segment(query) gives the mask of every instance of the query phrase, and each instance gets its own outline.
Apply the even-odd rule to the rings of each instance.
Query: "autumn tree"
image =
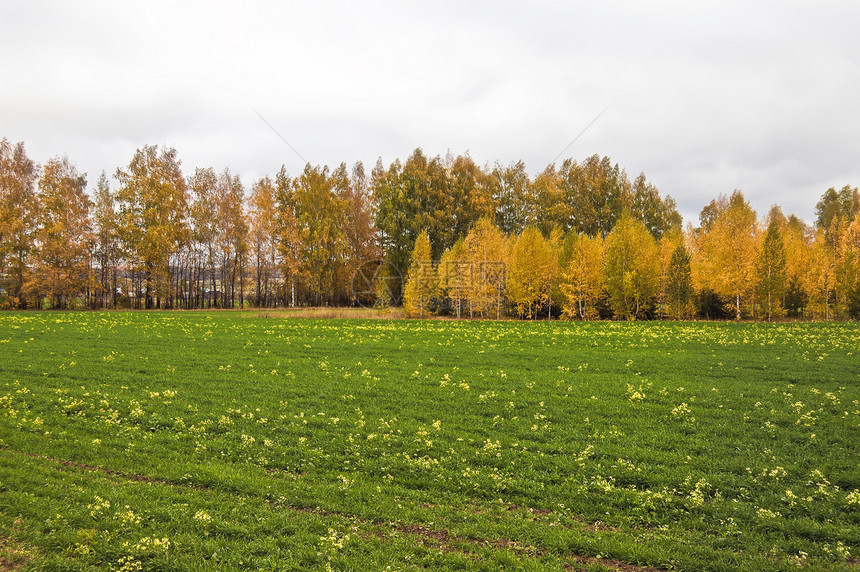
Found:
[[[372,180],[374,199],[376,206],[376,225],[381,231],[380,235],[389,263],[402,273],[407,270],[409,256],[419,233],[424,231],[428,233],[434,260],[455,242],[455,232],[450,223],[453,210],[448,190],[447,170],[439,157],[428,159],[420,148],[411,154],[403,165],[396,161],[385,172],[380,162],[374,170]]]
[[[86,192],[86,176],[79,174],[67,157],[49,160],[45,165],[38,183],[37,199],[39,204],[35,222],[35,246],[32,270],[24,289],[35,299],[48,298],[53,308],[67,308],[71,300],[86,294],[91,285],[90,266],[90,255],[92,244],[90,210],[90,202]]]
[[[188,217],[190,228],[190,246],[194,262],[194,274],[196,305],[208,307],[218,304],[217,235],[218,202],[216,195],[218,176],[212,167],[196,168],[194,174],[189,178],[190,202]]]
[[[119,207],[119,236],[130,263],[143,273],[145,308],[161,307],[161,300],[171,294],[170,270],[169,263],[184,239],[188,200],[186,184],[175,149],[167,148],[160,150],[155,146],[146,146],[137,150],[127,168],[117,170],[116,177],[121,184],[116,196]]]
[[[39,170],[35,162],[28,157],[23,142],[14,145],[4,138],[0,142],[0,286],[6,290],[6,297],[4,305],[24,307],[25,303],[22,297],[22,291],[34,244],[33,239],[38,203],[36,199],[35,186]]]
[[[656,242],[660,272],[658,292],[655,300],[657,313],[662,317],[666,317],[672,314],[668,299],[668,291],[669,271],[672,255],[677,246],[683,244],[684,239],[682,234],[677,231],[661,236]]]
[[[473,277],[472,273],[473,267],[468,258],[468,254],[465,247],[464,240],[461,239],[442,253],[437,269],[437,282],[440,300],[436,310],[438,314],[446,314],[453,311],[458,319],[463,315],[468,293]]]
[[[816,233],[814,241],[811,247],[809,268],[805,278],[805,287],[809,297],[810,318],[829,320],[834,317],[833,310],[835,300],[836,280],[836,259],[834,251],[829,245],[824,231],[819,229]]]
[[[466,296],[469,302],[470,315],[476,312],[485,317],[492,316],[500,319],[504,299],[507,265],[507,239],[488,216],[479,220],[468,233],[464,241],[465,256],[471,267],[471,279],[466,291]]]
[[[274,182],[268,177],[264,177],[254,182],[248,201],[249,249],[253,261],[255,284],[255,304],[259,307],[269,306],[274,300],[272,293],[277,270],[277,207]]]
[[[496,205],[490,185],[490,177],[473,161],[469,155],[465,154],[452,158],[448,157],[447,178],[447,186],[452,210],[443,217],[447,219],[452,233],[451,237],[455,240],[465,236],[481,218],[492,216],[496,210]]]
[[[654,303],[659,287],[660,267],[657,246],[652,236],[643,224],[625,214],[607,237],[605,243],[605,282],[611,308],[618,319],[638,319],[644,317]]]
[[[779,227],[780,221],[774,218],[768,227],[757,258],[756,270],[757,274],[757,298],[763,314],[767,316],[767,321],[772,321],[774,317],[778,317],[784,315],[783,300],[786,289],[786,257],[783,239]]]
[[[569,230],[573,221],[574,207],[566,200],[564,187],[562,185],[561,173],[556,170],[554,165],[550,165],[543,171],[536,176],[532,184],[532,197],[534,202],[535,224],[546,238],[555,227],[565,231]]]
[[[294,221],[299,252],[297,257],[298,265],[298,276],[305,281],[306,294],[312,303],[330,305],[339,298],[346,299],[346,294],[343,288],[339,291],[337,278],[340,266],[344,264],[347,245],[345,230],[347,207],[345,199],[335,191],[339,178],[328,171],[328,167],[306,165],[302,173],[291,181],[290,191],[287,200]]]
[[[277,208],[277,242],[278,254],[285,287],[284,296],[289,306],[296,306],[298,299],[297,294],[301,268],[300,264],[303,248],[298,221],[295,214],[295,204],[292,180],[282,166],[275,180],[275,196]]]
[[[552,301],[553,279],[557,272],[557,257],[538,228],[528,226],[519,236],[512,238],[508,256],[507,289],[510,302],[514,305],[519,315],[532,319],[536,319],[543,307],[549,308]]]
[[[669,196],[662,198],[657,188],[646,180],[645,174],[641,173],[634,181],[627,202],[631,217],[641,222],[649,231],[655,240],[660,240],[664,235],[672,233],[676,234],[681,231],[682,223],[682,217],[677,210],[675,201]]]
[[[375,213],[375,225],[379,230],[379,241],[385,256],[385,260],[400,272],[405,273],[409,262],[409,258],[419,231],[415,226],[413,218],[414,200],[402,179],[402,167],[399,161],[394,161],[386,171],[379,158],[371,174],[372,199]],[[395,295],[403,285],[393,284]]]
[[[590,320],[598,318],[597,302],[602,296],[604,288],[604,250],[603,239],[599,236],[590,237],[583,234],[573,234],[570,246],[570,253],[561,273],[561,289],[564,296],[562,311],[564,317],[570,319]]]
[[[691,307],[695,292],[693,287],[691,267],[692,254],[683,244],[678,244],[673,251],[667,273],[666,300],[669,315],[676,319],[684,319],[690,315]]]
[[[425,317],[429,314],[432,302],[436,294],[436,268],[432,260],[429,238],[427,233],[420,233],[415,243],[410,262],[409,271],[404,289],[403,300],[404,309],[410,317]]]
[[[781,207],[776,204],[772,205],[765,218],[764,224],[767,229],[774,223],[779,231],[782,235],[788,223],[788,219],[783,212]]]
[[[701,214],[703,225],[701,251],[704,286],[711,289],[724,300],[730,300],[736,319],[740,319],[744,305],[751,302],[753,292],[758,236],[757,216],[741,192],[736,190],[727,201],[723,200],[714,213],[710,212]]]
[[[712,229],[717,220],[728,208],[729,204],[729,198],[722,193],[718,198],[714,199],[700,211],[699,217],[700,227],[703,231],[708,232]]]
[[[854,219],[842,234],[837,250],[837,283],[841,296],[843,311],[847,316],[855,319],[860,318],[860,212],[858,212]]]
[[[547,316],[549,320],[553,318],[553,309],[558,309],[557,315],[560,315],[564,300],[564,295],[561,288],[561,270],[568,261],[564,248],[565,240],[565,234],[560,227],[555,227],[551,229],[547,238],[547,245],[551,252],[553,259],[549,269],[549,295],[547,303]]]
[[[808,295],[806,289],[806,277],[809,271],[810,259],[810,245],[813,232],[808,225],[792,214],[786,222],[783,238],[786,257],[786,292],[783,305],[788,315],[794,317],[802,317],[808,300]]]
[[[419,147],[402,164],[397,160],[386,170],[379,160],[371,175],[372,201],[375,208],[375,222],[387,262],[403,274],[407,270],[409,256],[419,232],[427,232],[431,245],[432,258],[436,260],[456,242],[464,238],[472,226],[482,217],[494,215],[500,207],[501,195],[509,181],[488,174],[476,165],[468,155],[428,158]],[[521,173],[515,174],[510,182],[519,191],[524,181]]]
[[[523,161],[519,161],[508,166],[504,167],[497,164],[492,170],[489,179],[490,190],[493,202],[496,207],[496,226],[506,235],[519,235],[527,226],[536,224],[535,204],[532,195],[532,185]]]
[[[835,227],[840,223],[847,227],[860,211],[860,192],[857,188],[847,185],[838,191],[834,188],[829,188],[822,196],[816,206],[815,212],[816,218],[816,227],[825,233],[825,237],[832,246],[836,246],[839,238],[833,235]]]
[[[339,186],[340,198],[344,201],[346,208],[346,220],[345,229],[348,266],[346,270],[350,281],[362,265],[369,261],[380,259],[383,255],[379,245],[378,232],[373,223],[373,207],[370,181],[365,173],[364,166],[360,161],[353,165],[348,184]]]
[[[560,225],[563,230],[572,229],[591,236],[598,235],[606,237],[616,224],[629,205],[630,183],[625,173],[617,164],[613,165],[609,157],[601,157],[594,155],[580,163],[570,160],[564,162],[559,172],[560,184],[564,199],[572,218],[564,224]]]
[[[115,196],[110,187],[107,175],[102,172],[97,183],[93,198],[92,213],[94,229],[94,254],[96,265],[97,291],[100,298],[99,305],[103,307],[115,307],[118,282],[118,266],[121,260],[121,248],[118,232],[118,217]]]
[[[57,308],[84,294],[94,307],[116,305],[116,292],[130,292],[136,306],[159,307],[242,304],[250,287],[256,304],[341,304],[358,302],[349,286],[363,263],[384,258],[389,274],[375,278],[394,302],[400,298],[400,275],[432,274],[427,280],[409,281],[408,305],[419,314],[456,307],[458,315],[500,316],[503,302],[509,302],[522,317],[550,317],[561,307],[566,317],[593,318],[609,302],[617,317],[642,318],[656,306],[664,316],[689,316],[691,289],[696,295],[702,315],[717,317],[752,315],[833,318],[860,317],[860,194],[856,187],[828,188],[816,206],[816,230],[774,206],[766,216],[762,233],[756,215],[739,190],[710,202],[700,213],[700,226],[682,233],[676,205],[641,174],[631,182],[620,166],[599,155],[549,166],[531,179],[522,162],[482,169],[467,154],[430,157],[417,148],[402,164],[396,160],[387,168],[379,161],[368,177],[360,163],[351,168],[308,165],[296,178],[282,172],[255,182],[246,201],[243,181],[229,170],[197,169],[186,184],[174,149],[144,146],[126,167],[116,170],[119,187],[114,193],[103,173],[89,205],[82,190],[85,181],[65,159],[48,161],[42,174],[22,145],[0,140],[0,306],[23,306],[46,297]],[[438,281],[438,291],[428,298],[411,290],[420,282]],[[422,257],[429,244],[428,269],[413,268],[417,247]]]
[[[227,307],[235,307],[237,290],[239,290],[239,302],[241,306],[244,302],[244,280],[245,260],[248,250],[248,238],[249,226],[244,210],[244,187],[239,177],[231,173],[229,169],[225,169],[218,178],[215,189],[215,208],[217,215],[215,220],[216,240],[219,256],[220,282],[223,291],[221,305]],[[229,303],[227,296],[229,290]]]

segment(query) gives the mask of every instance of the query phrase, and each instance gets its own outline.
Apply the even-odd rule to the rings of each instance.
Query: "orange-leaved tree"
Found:
[[[78,173],[76,168],[65,157],[50,160],[46,163],[38,183],[39,190],[37,196],[39,207],[36,219],[35,241],[36,247],[31,274],[24,288],[32,297],[38,299],[46,297],[54,308],[67,308],[73,299],[83,296],[92,284],[90,269],[92,240],[89,198],[86,194],[86,176]]]
[[[121,185],[117,192],[116,197],[119,207],[119,235],[130,264],[143,275],[145,308],[160,307],[162,299],[171,295],[171,287],[169,263],[172,255],[176,253],[185,238],[188,201],[187,187],[175,149],[147,145],[136,151],[129,165],[124,169],[118,169],[115,175]]]
[[[38,177],[39,168],[27,155],[23,142],[13,145],[5,138],[0,141],[0,285],[6,292],[2,299],[4,305],[22,307],[26,304],[21,295],[33,247],[33,234],[38,206],[35,194],[35,184]]]

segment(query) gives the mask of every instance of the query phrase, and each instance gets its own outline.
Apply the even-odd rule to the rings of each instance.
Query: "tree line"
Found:
[[[820,197],[813,227],[774,206],[762,221],[738,190],[703,207],[697,226],[684,227],[673,198],[662,196],[643,174],[632,179],[607,157],[592,156],[580,162],[569,159],[531,178],[522,162],[480,167],[468,155],[427,157],[420,149],[386,167],[379,159],[369,174],[360,162],[350,168],[307,165],[294,177],[283,168],[273,177],[261,177],[247,190],[236,173],[205,167],[184,175],[176,149],[144,146],[109,179],[103,171],[89,196],[86,177],[64,156],[39,165],[28,157],[24,144],[0,140],[0,308],[217,308],[402,303],[411,315],[592,319],[708,318],[839,319],[860,317],[860,197],[856,188],[829,189]]]

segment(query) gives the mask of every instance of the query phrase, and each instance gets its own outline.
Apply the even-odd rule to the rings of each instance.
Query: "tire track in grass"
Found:
[[[369,520],[352,514],[329,511],[318,508],[285,505],[264,499],[267,504],[286,510],[329,517],[344,518],[361,525],[371,531],[370,535],[385,541],[391,539],[385,532],[394,530],[402,536],[425,547],[472,557],[476,555],[464,547],[488,547],[512,552],[521,558],[539,558],[549,553],[546,548],[529,545],[503,537],[495,539],[479,539],[453,535],[445,527],[435,530],[416,524],[408,525],[395,522]],[[111,469],[50,456],[15,450],[7,447],[3,451],[60,465],[61,469],[73,469],[138,483],[155,484],[204,492],[223,492],[209,486],[184,483]],[[582,570],[576,566],[599,566],[619,572],[663,572],[661,569],[631,564],[608,558],[566,553],[557,556],[567,570]],[[27,563],[13,564],[3,557],[7,544],[0,536],[0,571],[16,570]],[[582,531],[597,534],[622,532],[617,529],[597,524],[593,525],[582,523]],[[507,511],[525,511],[538,518],[553,513],[548,510],[509,505]]]
[[[58,458],[50,456],[20,451],[9,448],[4,448],[1,450],[39,460],[43,460],[55,463],[67,468],[74,468],[90,472],[94,472],[130,481],[155,484],[186,488],[200,491],[212,489],[210,487],[173,482],[166,479],[161,479],[138,474],[123,472],[96,465],[92,465]]]
[[[0,571],[5,572],[18,570],[29,564],[35,553],[33,549],[25,547],[24,545],[4,535],[0,535]]]
[[[476,547],[487,546],[513,552],[518,556],[532,558],[544,556],[548,551],[544,548],[527,545],[505,538],[490,540],[484,540],[451,535],[446,528],[434,530],[418,525],[397,525],[392,528],[404,536],[412,538],[427,548],[431,548],[447,552],[455,552],[465,556],[471,556],[470,552],[456,546],[460,544],[471,545]],[[620,572],[664,572],[662,569],[625,563],[621,561],[607,558],[585,556],[568,553],[559,556],[565,569],[572,570],[582,570],[574,565],[585,566],[589,565],[602,567]],[[374,535],[384,540],[388,539],[382,530],[377,530]]]

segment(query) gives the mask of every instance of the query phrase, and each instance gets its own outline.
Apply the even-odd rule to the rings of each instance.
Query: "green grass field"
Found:
[[[0,313],[0,569],[89,570],[439,570],[741,570],[860,569],[860,324],[558,323],[282,319],[237,313],[43,313]]]

